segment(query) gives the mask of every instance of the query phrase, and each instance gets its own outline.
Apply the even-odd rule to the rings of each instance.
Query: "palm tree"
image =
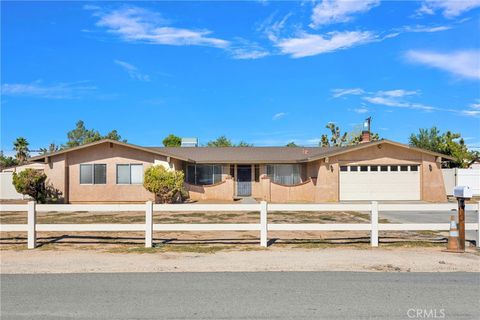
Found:
[[[29,155],[29,151],[28,147],[29,145],[28,141],[24,138],[22,137],[18,137],[13,144],[14,148],[14,151],[16,151],[16,158],[19,163],[20,164],[25,163]]]

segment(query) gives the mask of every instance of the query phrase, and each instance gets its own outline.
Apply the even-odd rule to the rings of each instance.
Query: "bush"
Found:
[[[45,182],[47,177],[43,171],[28,168],[18,173],[14,172],[13,175],[13,184],[17,192],[21,194],[30,196],[36,201],[40,203],[45,203],[47,196],[47,190]]]
[[[184,188],[184,175],[182,171],[169,171],[160,165],[149,167],[145,172],[144,181],[144,187],[149,191],[155,194],[157,201],[161,203],[171,203],[181,201],[188,196]]]

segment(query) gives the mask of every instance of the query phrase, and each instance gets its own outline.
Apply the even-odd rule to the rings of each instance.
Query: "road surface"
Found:
[[[340,272],[255,272],[249,273],[148,273],[1,275],[1,319],[12,319],[226,319],[417,319],[431,317],[450,319],[478,319],[480,315],[480,273],[362,273]]]
[[[458,222],[457,210],[453,211],[436,211],[414,212],[410,211],[400,212],[379,212],[379,219],[385,218],[393,223],[448,223],[450,220],[450,216],[453,215]],[[466,223],[473,223],[478,222],[478,217],[476,211],[466,211],[465,218]],[[466,231],[466,239],[471,241],[475,240],[476,235],[476,231]]]

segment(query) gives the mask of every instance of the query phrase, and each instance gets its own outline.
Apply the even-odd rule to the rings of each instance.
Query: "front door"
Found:
[[[251,169],[251,165],[238,165],[237,168],[237,196],[241,196],[243,197],[247,196],[251,196],[251,191],[252,187],[251,176],[252,172]]]

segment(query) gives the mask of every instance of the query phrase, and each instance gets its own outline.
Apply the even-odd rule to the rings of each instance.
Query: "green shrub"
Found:
[[[30,196],[36,201],[40,203],[46,203],[47,193],[45,181],[46,181],[47,177],[43,171],[28,168],[18,173],[14,172],[13,175],[13,184],[17,192],[21,194]]]
[[[144,181],[144,187],[149,191],[155,194],[157,201],[161,203],[171,203],[181,201],[188,195],[184,188],[184,173],[181,171],[169,171],[160,165],[149,167],[145,172]]]

